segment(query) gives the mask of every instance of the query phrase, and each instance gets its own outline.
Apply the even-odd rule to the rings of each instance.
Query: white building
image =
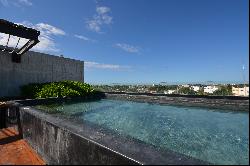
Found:
[[[191,89],[195,91],[196,92],[198,92],[200,90],[200,86],[191,86]]]
[[[185,84],[180,86],[185,87],[186,87],[186,88],[191,86],[187,85],[189,84]]]
[[[214,91],[218,90],[218,87],[213,85],[212,87],[211,85],[209,86],[204,87],[204,92],[206,93],[210,93],[211,95]]]
[[[237,88],[239,87],[232,87],[232,91],[233,95],[238,96],[249,96],[249,87]]]
[[[164,94],[172,94],[177,90],[166,90],[168,91],[164,91]]]

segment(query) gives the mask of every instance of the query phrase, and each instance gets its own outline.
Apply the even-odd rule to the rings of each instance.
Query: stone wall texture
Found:
[[[26,84],[31,83],[42,83],[47,82],[67,80],[84,81],[84,62],[82,61],[50,55],[42,53],[34,52],[30,51],[23,55],[22,56],[21,63],[13,63],[11,59],[11,54],[4,52],[0,51],[0,97],[17,96],[21,93],[19,87]]]
[[[249,112],[249,98],[247,97],[242,97],[236,96],[230,97],[216,96],[212,96],[202,97],[189,95],[183,96],[185,95],[179,95],[178,97],[173,95],[169,95],[151,94],[152,95],[139,94],[133,93],[135,94],[123,93],[109,93],[105,93],[106,98],[116,100],[122,100],[129,101],[142,102],[155,103],[165,105],[181,106],[196,107],[200,107],[212,109],[230,110],[233,111],[244,111]]]
[[[138,165],[139,163],[98,143],[94,141],[75,133],[71,130],[65,127],[60,127],[63,123],[67,123],[66,121],[37,111],[32,109],[26,110],[27,107],[20,107],[20,118],[23,137],[35,151],[39,154],[48,165]]]

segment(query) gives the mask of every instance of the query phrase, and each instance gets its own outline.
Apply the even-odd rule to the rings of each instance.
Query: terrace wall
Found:
[[[84,81],[84,62],[82,61],[50,55],[42,53],[34,52],[30,51],[23,55],[20,63],[13,63],[11,59],[11,54],[4,52],[0,51],[0,97],[17,96],[21,93],[19,87],[26,84],[31,83],[42,83],[47,82],[67,80]]]

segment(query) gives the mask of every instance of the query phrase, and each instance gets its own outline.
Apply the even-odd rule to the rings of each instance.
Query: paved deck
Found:
[[[38,155],[28,144],[24,139],[20,139],[19,135],[18,137],[18,132],[13,128],[6,128],[0,130],[0,165],[45,165],[45,163]]]

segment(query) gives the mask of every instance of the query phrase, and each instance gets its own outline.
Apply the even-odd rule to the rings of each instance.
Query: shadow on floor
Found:
[[[0,145],[2,145],[17,141],[22,139],[22,135],[17,132],[13,129],[7,128],[3,129],[1,129],[0,134]]]

